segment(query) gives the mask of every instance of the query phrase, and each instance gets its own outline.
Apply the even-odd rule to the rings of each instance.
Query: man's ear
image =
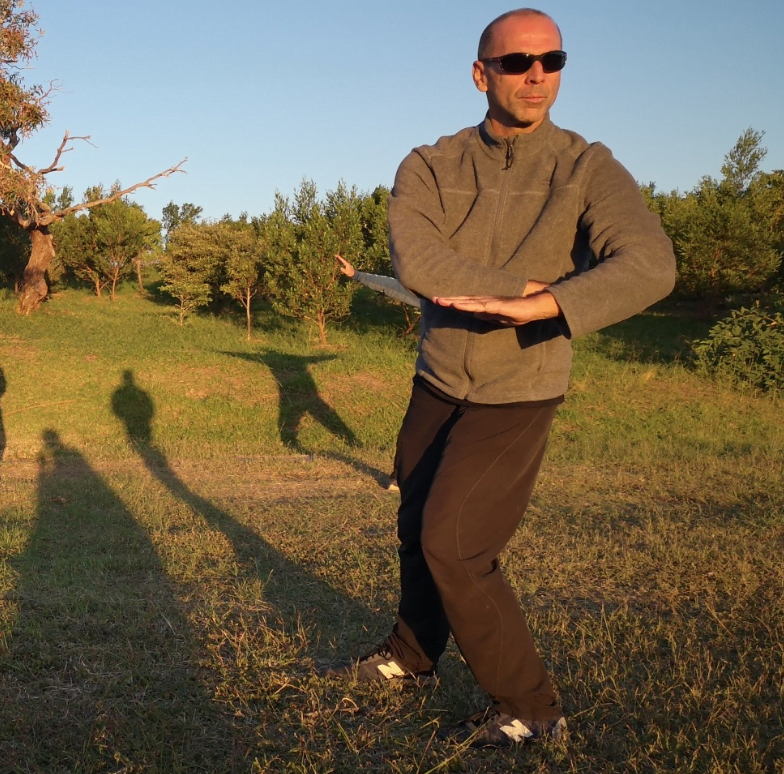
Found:
[[[482,92],[487,92],[488,88],[484,62],[476,61],[473,63],[472,76],[477,89]]]

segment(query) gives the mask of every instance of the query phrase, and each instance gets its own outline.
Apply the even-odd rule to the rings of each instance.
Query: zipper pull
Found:
[[[504,170],[511,168],[514,160],[514,144],[517,138],[516,137],[510,140],[505,140],[506,147],[505,162]]]

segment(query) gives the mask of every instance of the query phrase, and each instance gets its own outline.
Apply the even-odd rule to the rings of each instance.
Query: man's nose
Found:
[[[544,81],[545,75],[541,61],[535,61],[526,74],[526,82],[537,83]]]

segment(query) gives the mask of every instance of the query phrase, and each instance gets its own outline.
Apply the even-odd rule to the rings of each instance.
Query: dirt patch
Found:
[[[37,348],[31,343],[19,337],[0,334],[0,358],[8,361],[12,360],[29,362],[37,358],[38,354]]]
[[[167,383],[171,385],[181,385],[185,387],[183,394],[191,400],[203,400],[210,397],[221,397],[235,400],[250,406],[271,402],[278,399],[278,387],[265,376],[252,380],[217,366],[212,367],[184,368],[179,371],[176,379]]]

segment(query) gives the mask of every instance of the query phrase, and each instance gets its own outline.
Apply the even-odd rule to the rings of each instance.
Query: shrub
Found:
[[[759,390],[778,395],[784,390],[784,316],[780,312],[764,310],[758,303],[753,307],[733,310],[729,316],[712,327],[707,337],[694,343],[693,348],[696,355],[698,368],[705,373],[727,376],[736,382],[748,384]]]

